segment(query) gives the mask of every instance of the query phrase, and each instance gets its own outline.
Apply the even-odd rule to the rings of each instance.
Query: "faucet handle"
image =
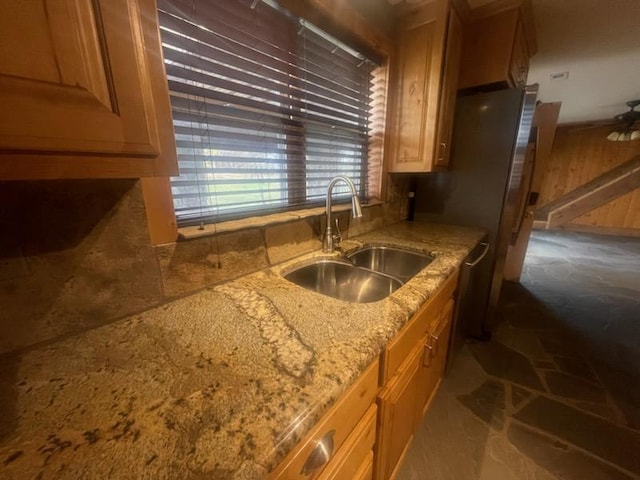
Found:
[[[332,234],[334,239],[334,244],[337,246],[342,240],[343,239],[339,225],[339,220],[337,217],[335,220],[335,233]]]

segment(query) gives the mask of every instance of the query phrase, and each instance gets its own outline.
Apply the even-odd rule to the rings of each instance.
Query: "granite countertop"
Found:
[[[0,476],[5,479],[49,478],[258,479],[274,468],[385,347],[390,340],[462,260],[482,236],[481,230],[441,225],[399,223],[342,243],[346,251],[367,243],[384,243],[417,248],[435,254],[433,263],[383,301],[366,304],[350,304],[303,289],[282,278],[281,273],[321,253],[311,254],[197,293],[143,313],[27,353],[0,366]]]

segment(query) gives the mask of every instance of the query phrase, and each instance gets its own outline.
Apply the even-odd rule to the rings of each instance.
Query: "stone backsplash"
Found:
[[[184,295],[214,284],[229,280],[291,259],[295,257],[322,248],[321,233],[326,225],[324,214],[270,225],[217,234],[156,246],[156,254],[159,259],[165,296],[172,297]],[[362,218],[352,219],[349,212],[334,213],[334,218],[338,218],[343,238],[359,235],[406,218],[406,208],[402,207],[401,202],[365,206]]]
[[[159,304],[163,299],[159,268],[150,242],[140,184],[135,180],[63,180],[30,182],[4,182],[0,184],[0,342],[0,354],[82,331]]]
[[[323,215],[155,246],[151,246],[140,183],[134,179],[112,180],[71,180],[0,183],[0,306],[0,355],[62,338],[156,306],[170,299],[286,261],[296,256],[321,248],[320,235],[326,222]],[[337,213],[344,238],[361,234],[406,218],[406,182],[399,177],[388,182],[388,202],[364,208],[364,218],[352,219],[348,212]]]

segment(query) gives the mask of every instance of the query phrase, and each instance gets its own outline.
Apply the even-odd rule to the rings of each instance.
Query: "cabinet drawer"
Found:
[[[372,405],[350,435],[346,440],[340,449],[318,478],[320,480],[347,480],[358,478],[358,473],[361,469],[363,464],[368,460],[375,442],[377,411],[377,405]]]
[[[395,373],[417,343],[424,337],[431,326],[439,317],[442,310],[453,295],[458,283],[458,270],[456,270],[421,308],[392,341],[388,345],[382,356],[381,385],[385,384],[391,376]]]
[[[275,470],[268,478],[281,480],[288,479],[302,479],[306,480],[317,479],[325,468],[336,455],[363,416],[375,401],[378,389],[378,375],[379,365],[377,359],[347,391],[317,424]]]
[[[352,479],[356,480],[372,480],[373,476],[373,465],[374,455],[373,451],[370,451],[365,460],[360,467]]]

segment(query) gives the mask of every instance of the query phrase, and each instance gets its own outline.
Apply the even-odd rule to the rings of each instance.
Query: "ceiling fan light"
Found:
[[[634,130],[631,132],[630,139],[631,140],[636,140],[640,139],[640,130]]]
[[[626,132],[620,134],[618,141],[630,141],[631,139],[631,133],[630,131],[626,131]]]
[[[618,140],[620,135],[618,132],[614,131],[607,136],[607,140],[612,141],[616,141]]]

